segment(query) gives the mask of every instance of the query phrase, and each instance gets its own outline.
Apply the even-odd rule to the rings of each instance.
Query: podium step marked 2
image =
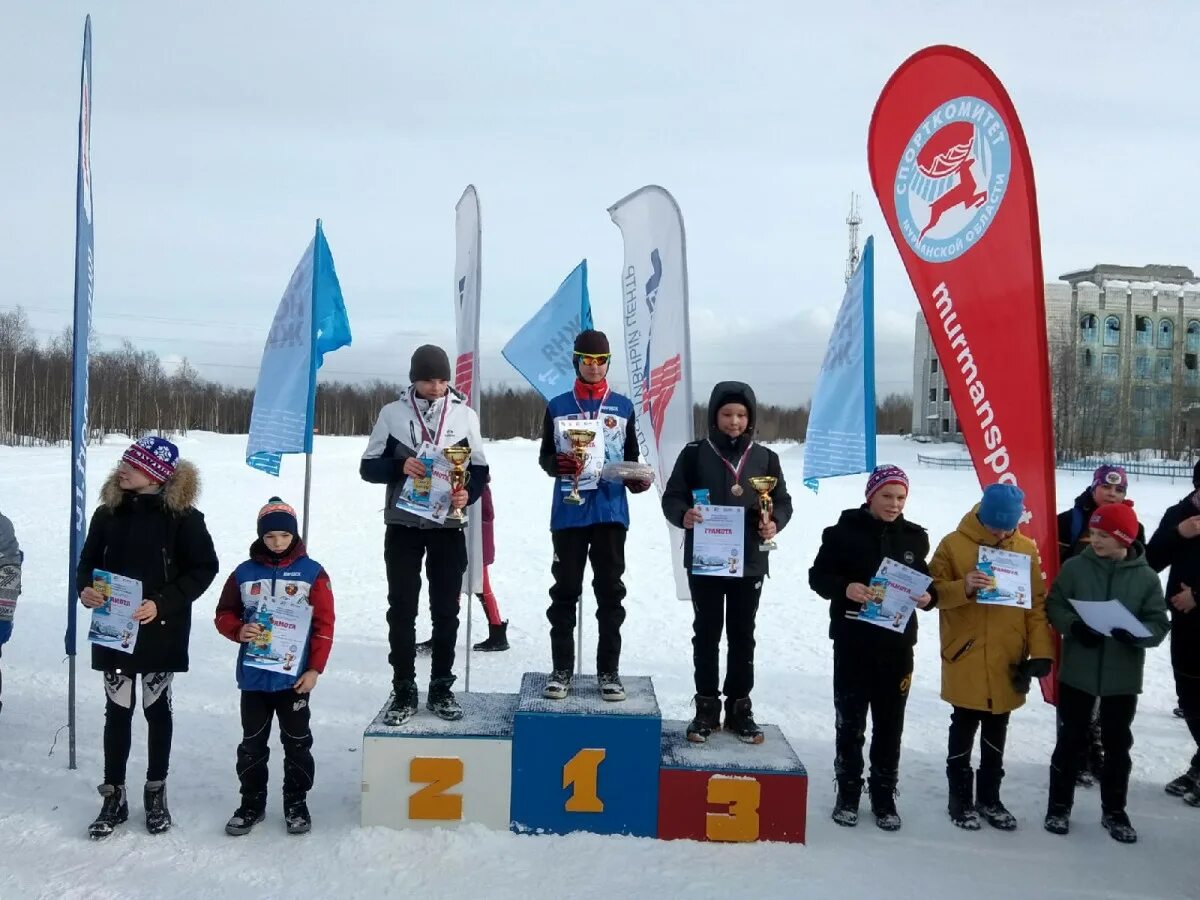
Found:
[[[650,677],[623,677],[627,700],[614,703],[600,698],[596,676],[576,675],[568,699],[543,699],[546,674],[525,673],[519,694],[459,694],[465,718],[449,723],[423,709],[402,727],[382,725],[383,709],[363,734],[362,824],[406,828],[452,827],[471,822],[522,833],[568,833],[572,831],[717,841],[804,841],[807,791],[806,771],[779,728],[765,724],[766,743],[749,747],[725,732],[714,733],[706,744],[691,744],[685,740],[686,722],[662,720]]]

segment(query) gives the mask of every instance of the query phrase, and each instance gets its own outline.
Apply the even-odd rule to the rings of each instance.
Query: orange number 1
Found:
[[[606,753],[605,749],[581,749],[563,768],[563,788],[572,787],[572,793],[565,803],[565,810],[571,812],[603,813],[604,805],[597,792],[598,771],[600,763],[605,759]]]
[[[410,781],[414,783],[429,783],[424,787],[409,797],[409,818],[415,820],[461,821],[463,800],[462,794],[449,794],[445,792],[462,782],[465,768],[461,759],[450,757],[413,757],[410,762]]]

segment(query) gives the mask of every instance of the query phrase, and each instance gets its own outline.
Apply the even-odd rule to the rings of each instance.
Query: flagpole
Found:
[[[319,276],[320,246],[322,235],[322,224],[319,217],[316,221],[314,234],[310,301],[310,378],[307,417],[307,433],[305,437],[305,474],[303,504],[303,520],[301,540],[307,548],[309,534],[312,469],[313,438],[315,423],[315,399],[317,379],[317,292],[319,285]]]
[[[578,596],[577,633],[576,674],[582,674],[583,638],[584,612],[583,593]]]
[[[470,552],[468,552],[467,578],[466,582],[468,590],[466,595],[467,611],[466,617],[465,678],[464,690],[469,693],[470,689],[471,638],[473,596],[471,592],[473,573],[473,566]],[[464,537],[470,536],[467,530],[468,526],[464,526]]]
[[[310,513],[311,481],[312,471],[312,453],[308,451],[305,455],[305,471],[303,505],[302,541],[307,547],[308,541]]]

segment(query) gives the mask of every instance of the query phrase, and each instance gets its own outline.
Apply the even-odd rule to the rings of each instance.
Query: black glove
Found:
[[[1048,676],[1052,669],[1052,660],[1045,658],[1031,658],[1024,661],[1019,665],[1019,669],[1025,674],[1033,678],[1042,678]]]
[[[1024,695],[1029,692],[1031,685],[1031,676],[1023,671],[1024,664],[1020,664],[1014,668],[1011,678],[1011,682],[1014,689],[1019,695]]]
[[[1121,643],[1130,646],[1136,646],[1137,638],[1127,630],[1118,628],[1114,628],[1111,633],[1111,637]]]
[[[1093,629],[1080,619],[1073,622],[1070,628],[1070,635],[1074,639],[1081,645],[1088,648],[1094,648],[1099,646],[1105,636]]]
[[[581,470],[581,463],[573,453],[558,453],[556,456],[556,465],[558,474],[564,476],[572,476],[576,474]]]

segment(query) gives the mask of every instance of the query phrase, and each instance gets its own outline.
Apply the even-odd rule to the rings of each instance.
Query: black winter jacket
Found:
[[[1181,590],[1181,585],[1187,584],[1200,599],[1200,537],[1185,540],[1177,531],[1179,524],[1186,519],[1200,514],[1200,510],[1193,501],[1193,493],[1167,510],[1147,546],[1147,560],[1153,569],[1159,572],[1170,567],[1165,595],[1168,600]],[[1200,607],[1182,614],[1170,606],[1171,623],[1171,659],[1176,671],[1194,677],[1200,677]]]
[[[913,646],[917,639],[917,615],[912,616],[903,635],[856,621],[862,605],[846,599],[846,589],[850,583],[870,584],[884,558],[890,558],[922,573],[928,573],[927,563],[930,547],[928,535],[924,528],[901,517],[891,524],[875,518],[865,504],[858,508],[844,510],[836,524],[823,530],[821,547],[809,571],[809,585],[816,593],[830,601],[830,622],[829,635],[834,641],[871,642],[873,646],[903,641]]]
[[[771,515],[781,532],[792,516],[792,503],[777,454],[765,446],[755,444],[751,447],[756,415],[756,400],[752,389],[742,382],[720,382],[712,390],[708,411],[709,436],[707,440],[688,443],[680,452],[662,495],[662,510],[670,524],[683,528],[683,515],[695,505],[692,490],[707,488],[712,505],[741,506],[746,508],[743,578],[759,578],[768,574],[770,553],[762,552],[758,528],[761,518],[758,497],[749,480],[752,476],[772,475],[778,480],[770,495],[773,505]],[[716,413],[727,402],[742,402],[750,412],[747,430],[734,441],[716,428]],[[748,447],[750,451],[738,482],[744,491],[740,497],[732,495],[733,474],[723,462],[722,457],[735,469]],[[694,537],[692,529],[685,529],[685,565],[690,573]]]
[[[158,609],[157,619],[141,625],[133,654],[92,645],[92,669],[123,674],[187,671],[192,603],[201,596],[218,574],[219,563],[202,513],[193,506],[199,492],[199,476],[193,464],[183,460],[158,494],[137,494],[120,490],[114,471],[101,490],[101,504],[93,514],[76,573],[77,593],[93,584],[93,569],[101,569],[142,581],[143,598],[154,600]]]

